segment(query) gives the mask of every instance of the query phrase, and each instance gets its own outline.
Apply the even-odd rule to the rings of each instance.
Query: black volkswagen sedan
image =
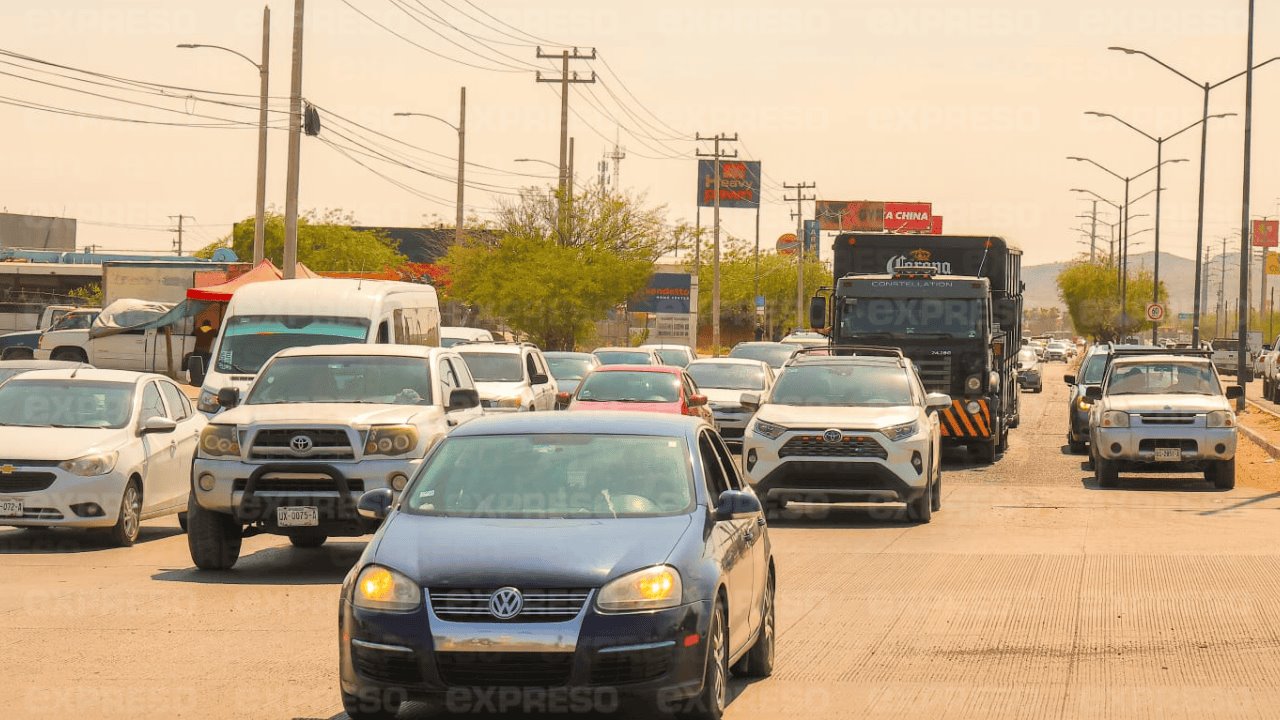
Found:
[[[603,712],[640,700],[681,716],[717,719],[724,711],[729,670],[755,678],[771,674],[774,655],[774,564],[761,504],[739,476],[728,450],[710,425],[697,418],[635,413],[582,412],[484,417],[461,426],[432,451],[413,480],[394,502],[389,491],[371,491],[360,500],[361,513],[385,522],[343,584],[340,611],[340,684],[345,710],[356,720],[393,717],[402,700],[428,700],[450,712]]]

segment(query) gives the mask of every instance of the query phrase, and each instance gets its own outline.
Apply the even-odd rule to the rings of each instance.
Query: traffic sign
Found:
[[[1166,310],[1163,305],[1158,303],[1149,303],[1146,307],[1146,317],[1148,321],[1155,322],[1159,322],[1164,319]]]

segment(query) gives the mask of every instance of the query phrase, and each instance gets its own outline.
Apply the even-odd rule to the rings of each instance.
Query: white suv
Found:
[[[202,431],[193,467],[188,514],[188,541],[192,559],[200,569],[228,569],[238,560],[242,537],[260,533],[287,535],[296,547],[316,547],[332,536],[356,537],[376,529],[376,524],[360,518],[355,505],[365,491],[382,488],[400,491],[417,470],[427,452],[455,426],[481,414],[478,395],[465,362],[450,349],[406,345],[362,344],[297,347],[280,351],[267,362],[241,402],[237,388],[220,390],[219,400],[224,410]]]
[[[476,342],[457,345],[453,347],[465,360],[476,383],[484,410],[490,412],[555,411],[558,391],[557,383],[550,373],[541,351],[534,344],[519,342]]]
[[[895,349],[834,346],[830,356],[801,351],[784,366],[771,391],[763,396],[749,392],[741,397],[743,407],[756,412],[745,431],[743,443],[743,464],[748,480],[767,505],[780,510],[789,499],[854,500],[889,500],[907,503],[909,520],[926,523],[941,504],[940,425],[936,409],[951,406],[951,398],[942,394],[927,394],[913,365]]]

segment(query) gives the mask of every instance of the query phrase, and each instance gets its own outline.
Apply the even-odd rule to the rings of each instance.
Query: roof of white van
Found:
[[[347,308],[380,296],[399,293],[429,293],[435,296],[435,287],[428,285],[394,281],[339,278],[319,278],[315,279],[294,279],[250,284],[236,290],[231,301],[232,306],[250,303],[268,302],[273,305],[267,309],[278,312],[312,312],[326,308]],[[296,309],[280,307],[275,303],[297,299],[306,304]]]
[[[341,344],[293,347],[279,351],[275,357],[322,356],[380,356],[428,358],[432,351],[441,351],[441,348],[415,345],[385,344],[356,344]]]

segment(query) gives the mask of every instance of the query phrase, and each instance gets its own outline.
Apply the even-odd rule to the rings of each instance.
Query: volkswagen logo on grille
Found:
[[[501,620],[511,619],[520,614],[523,607],[523,597],[520,591],[513,587],[503,587],[493,592],[490,597],[488,607],[490,614]]]
[[[823,438],[825,442],[832,444],[840,443],[843,437],[842,432],[838,429],[829,429],[823,432]]]
[[[302,455],[309,454],[313,447],[313,442],[311,438],[306,435],[299,434],[292,437],[289,441],[289,447],[295,454]]]

